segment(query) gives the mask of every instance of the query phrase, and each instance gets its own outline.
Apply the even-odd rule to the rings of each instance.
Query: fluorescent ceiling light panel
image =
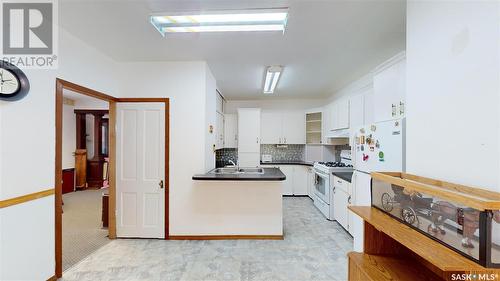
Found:
[[[288,14],[288,8],[280,8],[278,9],[263,9],[241,10],[214,11],[175,13],[165,13],[152,15],[150,19],[154,27],[163,35],[166,33],[203,32],[215,32],[260,31],[280,31],[284,32],[286,26]]]
[[[266,74],[263,93],[266,94],[273,94],[276,87],[280,77],[281,76],[282,68],[281,66],[270,66],[272,67],[268,67]]]

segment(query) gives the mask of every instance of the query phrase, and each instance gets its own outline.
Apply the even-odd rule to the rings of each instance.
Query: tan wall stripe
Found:
[[[9,199],[3,200],[0,201],[0,208],[3,208],[19,204],[49,196],[54,194],[55,190],[53,189],[49,189],[47,190],[46,190],[21,196]]]

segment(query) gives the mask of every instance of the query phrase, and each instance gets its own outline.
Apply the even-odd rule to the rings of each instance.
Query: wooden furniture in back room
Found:
[[[75,152],[75,189],[82,189],[86,188],[87,178],[86,172],[87,162],[87,156],[86,149],[77,149]]]
[[[86,184],[85,188],[99,188],[103,187],[103,166],[105,161],[104,159],[108,156],[109,136],[109,131],[108,127],[109,119],[105,117],[109,112],[108,110],[94,109],[75,109],[74,112],[76,115],[76,143],[77,149],[87,149],[89,156],[88,154],[86,173]],[[92,130],[93,141],[87,144],[87,138],[90,132],[87,132],[87,125],[89,125]],[[93,116],[91,125],[87,124],[87,116]]]
[[[73,192],[75,189],[75,169],[73,168],[69,168],[71,169],[64,169],[62,173],[62,181],[63,179],[62,188],[62,192],[63,194]]]

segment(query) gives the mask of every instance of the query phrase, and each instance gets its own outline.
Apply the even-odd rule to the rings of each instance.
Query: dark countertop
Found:
[[[301,165],[310,166],[312,167],[314,163],[313,162],[301,161],[281,161],[263,162],[261,160],[260,164],[263,165]]]
[[[205,174],[195,175],[191,178],[194,180],[207,181],[282,181],[286,180],[286,177],[279,168],[264,168],[264,174],[212,174],[209,172]]]
[[[350,183],[351,183],[353,172],[333,172],[333,175],[338,177],[344,180],[349,182]]]

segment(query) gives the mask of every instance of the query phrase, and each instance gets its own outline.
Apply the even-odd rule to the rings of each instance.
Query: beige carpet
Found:
[[[87,190],[68,193],[63,195],[63,199],[64,203],[63,207],[62,246],[62,256],[63,270],[66,270],[111,241],[107,238],[108,232],[107,228],[103,229],[101,219],[102,209],[102,194],[103,190]]]

